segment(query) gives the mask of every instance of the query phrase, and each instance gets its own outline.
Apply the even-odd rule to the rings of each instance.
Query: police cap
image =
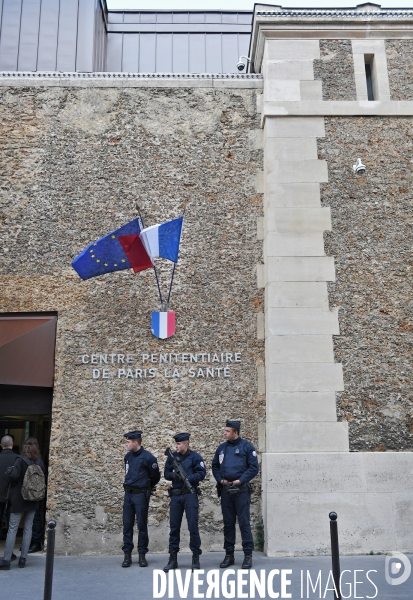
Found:
[[[226,427],[229,427],[235,429],[239,431],[241,426],[241,422],[237,420],[227,420],[226,423]]]
[[[189,441],[190,435],[191,434],[187,433],[183,432],[185,433],[179,433],[174,436],[173,435],[175,442],[178,442]]]
[[[124,434],[124,437],[129,440],[133,440],[140,439],[142,435],[142,431],[137,431],[139,430],[130,432]]]

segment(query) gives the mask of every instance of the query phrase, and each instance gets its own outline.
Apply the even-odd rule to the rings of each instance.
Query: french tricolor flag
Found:
[[[162,257],[176,263],[178,260],[179,248],[182,229],[183,217],[164,223],[143,229],[140,233],[140,238],[145,248],[148,255],[153,262],[153,258]]]
[[[165,339],[170,337],[174,335],[176,323],[175,312],[170,311],[166,312],[152,312],[152,334],[157,337],[161,339]]]

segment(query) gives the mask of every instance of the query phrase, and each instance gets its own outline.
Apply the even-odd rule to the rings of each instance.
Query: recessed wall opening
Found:
[[[374,59],[374,55],[368,54],[369,55],[364,55],[365,63],[366,82],[367,88],[367,93],[368,101],[374,101],[375,99],[374,89],[373,82],[373,73]]]
[[[21,453],[24,440],[29,437],[36,437],[39,443],[41,454],[47,466],[48,461],[50,437],[54,380],[55,348],[57,313],[0,313],[0,439],[5,435],[10,435],[13,439],[13,451],[17,455]],[[45,499],[36,514],[37,534],[41,540],[44,530],[46,504]],[[0,532],[0,539],[4,538],[6,531]]]

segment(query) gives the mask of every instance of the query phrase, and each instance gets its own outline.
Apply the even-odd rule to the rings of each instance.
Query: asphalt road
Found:
[[[334,599],[334,588],[329,574],[332,559],[324,557],[270,558],[261,553],[254,553],[253,572],[239,572],[243,555],[236,552],[236,563],[231,572],[218,569],[224,554],[212,552],[201,555],[201,571],[193,573],[189,570],[191,559],[191,554],[179,554],[179,572],[174,572],[169,582],[161,570],[167,561],[167,555],[147,554],[149,568],[139,568],[135,554],[132,566],[127,569],[121,568],[122,556],[79,557],[63,556],[55,557],[53,588],[53,600],[151,600],[155,598],[249,598],[289,598],[296,600],[303,598],[321,598]],[[376,598],[380,600],[413,600],[413,574],[402,585],[390,585],[385,578],[385,556],[353,556],[341,558],[341,571],[350,570],[343,574],[342,598]],[[45,558],[43,554],[29,555],[25,569],[19,569],[15,560],[10,571],[0,571],[0,600],[43,600]],[[404,567],[397,567],[399,571],[391,576],[394,580],[403,575]],[[253,596],[250,586],[255,581]],[[413,554],[407,557],[413,564]],[[199,583],[194,587],[195,576]],[[185,583],[189,587],[185,595]],[[260,583],[264,586],[260,594]]]

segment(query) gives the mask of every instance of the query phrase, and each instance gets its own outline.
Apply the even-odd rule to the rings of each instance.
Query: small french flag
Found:
[[[161,339],[165,339],[170,337],[174,335],[175,331],[176,323],[176,312],[152,312],[152,334],[157,337]]]

